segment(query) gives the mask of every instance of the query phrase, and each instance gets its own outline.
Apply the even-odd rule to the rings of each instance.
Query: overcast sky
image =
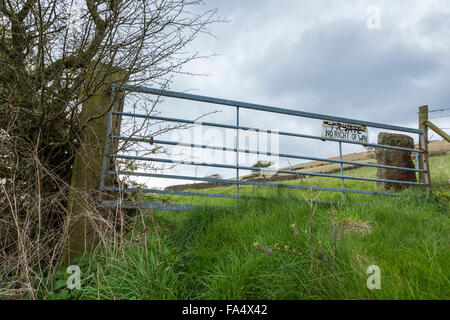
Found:
[[[404,126],[417,127],[417,110],[420,105],[428,104],[431,109],[450,108],[450,2],[446,0],[347,1],[337,0],[305,1],[283,0],[206,0],[202,9],[217,8],[219,16],[230,21],[210,26],[213,36],[201,35],[188,49],[204,55],[217,54],[211,58],[195,61],[186,66],[185,71],[209,74],[205,77],[175,76],[170,89],[203,95],[257,103],[266,105]],[[320,135],[321,122],[257,112],[242,111],[241,125]],[[216,110],[223,111],[207,117],[205,121],[233,123],[236,119],[233,107],[218,108],[199,103],[167,101],[159,107],[164,115],[192,119],[205,112]],[[329,157],[338,155],[337,145],[314,140],[280,138],[279,152]],[[434,123],[443,128],[450,128],[450,111],[429,113]],[[203,176],[214,172],[230,178],[234,172],[210,169],[196,175]],[[359,145],[344,148],[344,153],[363,151]],[[193,174],[192,167],[183,166],[175,173]],[[369,129],[369,140],[376,142],[378,130]],[[277,165],[283,166],[281,159]]]

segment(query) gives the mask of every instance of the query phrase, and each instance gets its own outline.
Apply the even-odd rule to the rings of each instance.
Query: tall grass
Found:
[[[448,299],[450,284],[448,263],[450,259],[448,188],[447,182],[450,156],[431,158],[435,192],[432,196],[415,189],[405,190],[399,198],[373,196],[336,206],[334,211],[336,229],[334,235],[332,213],[330,205],[315,205],[313,231],[314,247],[312,272],[310,268],[310,204],[297,194],[288,192],[283,195],[291,200],[254,200],[240,201],[238,209],[213,209],[206,206],[191,212],[146,212],[145,247],[141,237],[131,246],[118,250],[115,254],[87,255],[80,262],[83,277],[82,288],[71,293],[71,297],[79,299],[344,299]],[[367,267],[377,264],[381,270],[381,289],[370,290],[367,286]],[[259,192],[277,197],[277,190],[270,191],[265,189]],[[56,290],[47,298],[57,298],[62,290]],[[227,192],[227,188],[217,188],[219,192]],[[374,174],[369,168],[367,175]],[[334,256],[334,238],[336,247]]]

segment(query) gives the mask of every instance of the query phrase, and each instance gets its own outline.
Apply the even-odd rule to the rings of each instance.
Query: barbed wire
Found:
[[[442,116],[431,117],[428,119],[432,119],[441,118],[450,117],[450,115],[446,115]]]
[[[429,113],[436,112],[441,112],[445,111],[450,110],[450,108],[442,108],[440,109],[433,109],[428,111]]]

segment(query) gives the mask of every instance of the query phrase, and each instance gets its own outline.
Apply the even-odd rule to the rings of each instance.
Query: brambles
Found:
[[[352,219],[346,218],[348,219],[340,219],[337,223],[337,229],[338,233],[337,237],[337,241],[339,241],[343,233],[355,231],[360,233],[362,235],[366,233],[372,233],[372,229],[368,223],[366,222],[362,222],[356,221]]]
[[[106,88],[104,96],[111,95],[112,80],[121,86],[125,81],[130,85],[148,85],[166,88],[173,74],[180,72],[184,64],[200,57],[195,53],[186,53],[186,46],[194,40],[199,33],[209,33],[207,26],[216,21],[216,10],[193,10],[202,1],[146,1],[123,0],[113,1],[86,1],[74,3],[75,8],[69,6],[68,1],[53,0],[43,1],[16,0],[1,4],[0,49],[0,187],[0,279],[22,279],[27,296],[35,299],[38,286],[50,289],[55,266],[59,262],[69,223],[85,217],[102,239],[101,246],[106,247],[112,243],[121,243],[124,219],[123,213],[115,210],[103,211],[96,207],[97,191],[85,192],[71,188],[72,172],[76,153],[85,154],[89,144],[83,141],[84,134],[98,128],[98,119],[103,119],[115,101],[103,105],[97,115],[82,113],[82,106],[89,99],[97,96],[98,88]],[[70,192],[76,192],[84,209],[83,217],[73,217],[69,199]],[[151,114],[158,100],[145,103],[145,113]],[[164,125],[155,132],[166,132],[173,127]],[[157,146],[148,151],[152,154],[161,152]],[[50,275],[44,282],[43,274]],[[73,12],[80,13],[74,18]],[[130,170],[137,169],[131,164]]]
[[[255,242],[254,245],[255,247],[265,253],[269,256],[273,256],[274,252],[272,248],[268,247],[262,246],[257,242]]]
[[[298,229],[295,223],[294,223],[289,226],[294,236],[304,235],[307,240],[309,238],[310,251],[309,255],[310,265],[310,272],[314,272],[314,262],[316,259],[325,263],[330,267],[332,264],[328,251],[322,247],[322,243],[321,240],[317,240],[314,234],[314,215],[315,209],[312,204],[312,195],[310,201],[310,215],[309,236],[307,231],[302,231]],[[263,246],[255,241],[254,246],[258,249],[272,257],[274,251],[289,253],[303,258],[307,257],[306,253],[306,248],[302,248],[299,244],[295,243],[291,244],[287,244],[280,246],[279,243],[275,243],[272,247]],[[334,208],[332,208],[333,240],[333,261],[334,267],[336,270],[336,259],[334,217]],[[366,225],[351,224],[350,226],[341,230],[351,230],[356,226],[362,228]],[[316,254],[314,253],[320,251]]]

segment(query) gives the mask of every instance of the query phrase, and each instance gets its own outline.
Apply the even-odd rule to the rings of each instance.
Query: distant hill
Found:
[[[280,169],[284,170],[303,171],[322,173],[335,173],[340,171],[340,165],[335,163],[331,163],[323,161],[312,161],[304,163],[297,164],[290,167],[285,167]],[[295,178],[297,175],[293,174],[267,173],[260,174],[262,175],[254,174],[245,175],[240,177],[241,180],[262,181],[270,182],[288,180]],[[169,186],[164,189],[168,190],[176,190],[178,191],[186,189],[203,189],[231,185],[227,183],[206,182],[202,183],[196,183],[182,184]],[[343,160],[367,163],[376,163],[375,156],[375,151],[354,153],[343,155]],[[444,140],[440,141],[433,141],[428,144],[430,156],[434,156],[443,155],[450,152],[450,143]],[[343,169],[346,170],[354,169],[360,166],[355,165],[348,165],[344,164]],[[339,160],[339,155],[328,159]],[[420,146],[415,145],[415,149]]]

